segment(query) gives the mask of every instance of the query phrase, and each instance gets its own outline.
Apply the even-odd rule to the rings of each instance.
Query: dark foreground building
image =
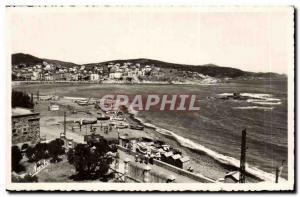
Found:
[[[12,109],[12,144],[29,143],[36,143],[40,138],[40,121],[39,123],[40,118],[40,114],[32,111],[31,109],[17,107]]]

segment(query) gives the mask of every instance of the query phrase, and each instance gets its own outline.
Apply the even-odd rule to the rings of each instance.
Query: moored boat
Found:
[[[144,128],[144,126],[138,125],[130,125],[130,128],[136,130],[143,130]]]
[[[110,120],[110,116],[100,116],[96,118],[98,119],[96,120]]]

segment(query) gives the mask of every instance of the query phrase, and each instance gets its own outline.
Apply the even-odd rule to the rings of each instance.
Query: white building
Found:
[[[94,74],[90,74],[90,79],[91,81],[95,81],[99,80],[99,74],[98,74],[92,73]]]
[[[150,65],[146,65],[144,69],[147,73],[148,72],[152,70],[152,69]]]
[[[31,80],[38,80],[39,78],[39,73],[37,72],[32,72]]]
[[[139,70],[137,74],[140,76],[145,76],[145,70]]]
[[[109,74],[109,78],[112,79],[120,79],[122,77],[123,73],[119,72],[113,72]]]

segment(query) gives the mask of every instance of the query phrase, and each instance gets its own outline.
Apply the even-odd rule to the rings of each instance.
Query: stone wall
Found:
[[[39,114],[33,114],[31,115],[17,116],[13,116],[12,119],[12,144],[17,144],[26,142],[30,143],[34,143],[38,141],[40,137],[40,125],[39,121],[40,119]]]

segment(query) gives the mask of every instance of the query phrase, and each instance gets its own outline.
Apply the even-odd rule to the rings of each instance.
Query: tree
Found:
[[[42,159],[47,159],[49,158],[49,154],[48,147],[46,143],[39,143],[34,147],[35,161],[38,161]]]
[[[12,171],[19,172],[23,170],[24,170],[24,168],[21,164],[20,166],[20,162],[22,158],[23,157],[21,152],[18,146],[12,146],[11,150],[12,156],[11,160],[12,162]]]
[[[32,147],[28,147],[26,150],[26,155],[29,160],[30,161],[32,161],[36,162],[41,160],[42,159],[47,159],[49,158],[49,154],[48,145],[45,143],[39,143]]]
[[[30,161],[34,160],[34,148],[30,146],[26,149],[25,153],[27,157],[29,160]]]
[[[105,139],[101,139],[98,141],[90,141],[86,144],[78,144],[75,149],[71,149],[68,154],[68,160],[70,164],[74,165],[77,173],[74,177],[74,179],[81,180],[96,179],[101,178],[105,178],[106,174],[109,170],[109,166],[113,161],[111,157],[106,154],[111,150],[108,143]]]
[[[12,91],[12,105],[13,109],[14,107],[18,107],[33,108],[34,106],[34,102],[33,104],[32,100],[26,93],[17,91]]]
[[[55,162],[55,163],[60,161],[61,159],[60,160],[59,156],[65,154],[65,150],[63,146],[64,145],[64,141],[58,138],[52,141],[48,144],[48,148],[50,157],[52,157],[51,162]]]

